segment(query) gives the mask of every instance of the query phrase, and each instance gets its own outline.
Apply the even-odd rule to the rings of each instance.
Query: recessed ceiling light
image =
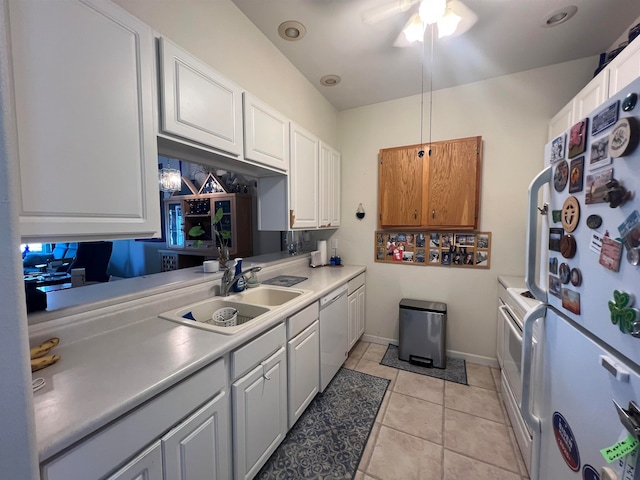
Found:
[[[577,7],[572,5],[559,8],[549,13],[542,18],[539,24],[544,27],[552,27],[558,25],[567,21],[574,16],[577,11]]]
[[[295,41],[299,40],[305,36],[306,32],[306,27],[299,22],[295,21],[286,21],[279,25],[278,30],[280,37],[288,41]]]
[[[320,80],[320,83],[325,86],[329,86],[329,87],[337,85],[341,81],[341,77],[337,75],[329,74],[331,75],[327,75],[323,76]]]

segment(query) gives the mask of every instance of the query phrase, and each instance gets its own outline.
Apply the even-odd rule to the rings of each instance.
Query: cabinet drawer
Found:
[[[137,452],[158,438],[227,385],[226,370],[223,359],[221,359],[160,394],[133,411],[121,417],[94,435],[88,438],[58,457],[42,466],[42,480],[67,480],[75,478],[102,478]]]
[[[253,340],[231,353],[231,379],[233,381],[246,373],[286,343],[285,327],[283,322],[272,329]]]
[[[291,339],[297,335],[319,318],[319,309],[318,302],[315,302],[297,313],[288,318],[287,325],[287,339]]]
[[[350,295],[363,285],[365,284],[365,273],[363,273],[359,275],[348,281],[348,294]]]

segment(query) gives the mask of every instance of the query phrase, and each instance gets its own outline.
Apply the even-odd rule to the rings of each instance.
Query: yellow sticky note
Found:
[[[634,451],[638,446],[640,442],[633,435],[628,435],[626,438],[609,447],[600,450],[600,451],[607,463],[611,463],[616,460],[617,460]]]

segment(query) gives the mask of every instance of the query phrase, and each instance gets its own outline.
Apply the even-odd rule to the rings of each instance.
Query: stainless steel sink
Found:
[[[237,333],[257,320],[264,314],[271,310],[266,307],[232,301],[230,296],[226,298],[220,297],[215,297],[158,315],[162,318],[200,329],[213,331],[229,335]],[[238,316],[236,326],[221,326],[213,324],[212,315],[218,310],[224,307],[232,307],[238,310]]]

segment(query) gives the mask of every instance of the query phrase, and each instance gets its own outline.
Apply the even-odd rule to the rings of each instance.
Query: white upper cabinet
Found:
[[[613,96],[621,90],[632,81],[640,76],[640,37],[637,37],[617,56],[613,59],[611,63],[606,69],[610,71],[609,90],[609,97]]]
[[[159,38],[160,56],[161,113],[160,115],[162,132],[180,137],[226,153],[236,157],[242,157],[242,105],[241,88],[225,78],[208,65],[194,57],[165,38]]]
[[[341,157],[339,152],[322,142],[320,142],[319,147],[320,160],[319,161],[319,227],[336,227],[340,225],[340,175],[341,167],[340,163]]]
[[[15,110],[6,106],[2,114],[8,132],[17,131],[16,141],[9,143],[18,159],[20,192],[19,200],[20,232],[23,241],[52,241],[160,236],[160,218],[156,138],[154,128],[155,102],[154,43],[152,29],[111,2],[100,0],[71,0],[62,2],[25,0],[8,3],[12,63],[9,74],[13,87]]]
[[[254,161],[283,173],[287,173],[289,169],[289,119],[245,91],[243,95],[244,141],[244,154],[245,160]]]
[[[290,141],[291,147],[290,155],[289,188],[289,225],[291,229],[309,229],[318,227],[318,205],[319,201],[318,190],[318,168],[319,142],[318,138],[298,125],[291,123]]]

